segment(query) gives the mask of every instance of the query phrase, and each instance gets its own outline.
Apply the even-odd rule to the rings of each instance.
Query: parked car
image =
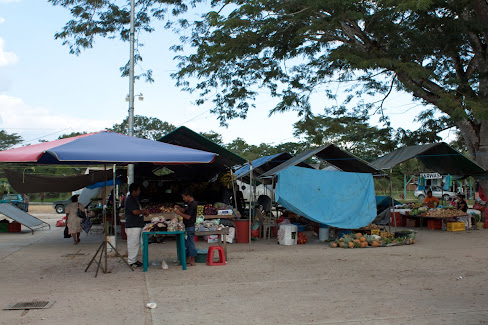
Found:
[[[433,186],[429,188],[427,188],[424,190],[417,190],[414,192],[414,196],[418,198],[419,200],[423,201],[427,195],[428,194],[426,194],[429,189],[432,190],[432,195],[437,198],[440,199],[447,201],[452,200],[450,199],[454,197],[458,194],[456,193],[451,191],[447,191],[443,190],[440,186]]]
[[[71,202],[72,204],[71,198],[68,198],[68,199],[60,201],[56,201],[52,203],[54,210],[55,208],[56,213],[61,214],[65,213],[67,205],[68,206]],[[88,205],[88,209],[93,208],[97,206],[97,204],[92,202]]]
[[[24,200],[23,196],[20,194],[3,194],[2,199],[1,198],[0,203],[9,203],[26,212],[28,212],[28,202]]]
[[[65,213],[66,207],[72,202],[71,199],[71,198],[68,199],[60,201],[55,201],[52,203],[54,210],[55,208],[56,213],[61,214]]]

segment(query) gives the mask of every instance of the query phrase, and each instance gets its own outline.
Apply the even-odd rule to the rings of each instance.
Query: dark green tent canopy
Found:
[[[413,158],[417,158],[428,169],[439,173],[442,175],[450,175],[458,179],[464,178],[470,176],[477,178],[486,178],[488,174],[483,168],[442,141],[442,143],[438,143],[414,146],[409,146],[401,148],[374,161],[370,164],[379,169],[390,169],[407,160]]]
[[[277,174],[281,171],[291,166],[299,166],[299,163],[313,156],[325,161],[343,171],[347,172],[370,173],[374,175],[380,175],[384,173],[382,171],[372,166],[365,161],[341,149],[333,144],[328,144],[326,145],[309,149],[284,162],[260,176],[261,178],[265,178],[273,176]]]
[[[197,133],[186,127],[182,126],[160,138],[158,141],[174,145],[216,153],[217,155],[213,163],[209,164],[202,164],[198,166],[194,165],[179,165],[165,166],[169,169],[174,172],[177,179],[184,179],[206,181],[223,171],[227,170],[236,165],[240,165],[246,162],[245,159]]]

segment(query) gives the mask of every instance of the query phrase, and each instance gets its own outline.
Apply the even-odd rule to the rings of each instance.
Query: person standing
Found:
[[[439,204],[439,199],[438,199],[432,195],[432,191],[430,190],[428,191],[427,192],[427,197],[425,197],[423,204],[432,209],[437,207]]]
[[[185,189],[181,193],[183,201],[188,204],[186,209],[178,205],[175,205],[174,208],[175,213],[182,217],[186,232],[185,245],[186,248],[187,264],[194,266],[196,265],[195,260],[197,253],[194,240],[195,232],[195,225],[197,213],[197,204],[189,190]]]
[[[130,266],[138,267],[142,267],[143,264],[137,260],[140,247],[140,241],[142,229],[144,226],[144,215],[149,215],[149,211],[146,209],[142,209],[138,198],[141,192],[140,185],[133,183],[129,186],[129,194],[125,201],[125,208],[126,227],[128,254],[128,262]]]
[[[78,217],[78,209],[85,210],[82,204],[78,202],[78,195],[74,195],[70,198],[72,202],[66,207],[66,223],[68,227],[68,233],[72,235],[74,242],[74,246],[80,242],[80,234],[82,229],[81,225],[82,219]]]

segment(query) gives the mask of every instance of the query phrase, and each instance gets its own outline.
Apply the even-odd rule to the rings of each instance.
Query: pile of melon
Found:
[[[363,248],[371,246],[372,247],[376,247],[389,246],[396,243],[400,244],[414,244],[415,240],[411,236],[403,238],[391,239],[393,238],[385,238],[375,235],[364,235],[361,233],[357,233],[355,234],[348,234],[335,241],[330,244],[330,247],[335,248],[339,247],[344,248]]]

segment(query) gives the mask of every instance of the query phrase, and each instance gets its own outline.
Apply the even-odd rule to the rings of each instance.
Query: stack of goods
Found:
[[[225,226],[220,224],[218,219],[215,219],[211,220],[199,220],[195,225],[195,229],[198,231],[219,231],[226,227]]]
[[[147,206],[146,207],[146,208],[151,214],[160,213],[174,212],[174,206],[168,203],[164,203],[166,204],[155,204]]]
[[[361,233],[352,234],[348,234],[335,241],[330,244],[330,247],[334,248],[338,247],[347,248],[355,248],[378,247],[385,247],[403,245],[407,245],[414,244],[415,240],[415,232],[411,231],[405,231],[397,235],[396,237],[396,233],[386,232],[381,232],[380,235],[365,235]]]
[[[197,208],[197,216],[205,215],[204,214],[204,207],[206,206],[202,205],[198,205]]]
[[[420,207],[416,207],[411,210],[408,214],[411,216],[414,216],[419,215],[427,211],[429,209],[426,207],[422,207],[422,206]]]
[[[466,216],[466,212],[453,208],[444,208],[440,209],[433,209],[425,212],[420,215],[426,217],[439,218],[453,218],[462,216]]]
[[[207,215],[217,215],[217,209],[211,204],[206,204],[204,207],[204,214]]]
[[[306,233],[300,232],[298,234],[297,240],[297,244],[303,244],[307,243],[308,239],[306,235],[304,234]]]
[[[416,209],[422,207],[422,204],[420,203],[408,202],[398,208],[405,209]]]
[[[373,235],[379,235],[381,230],[380,226],[372,223],[365,227],[362,227],[361,230],[365,230],[366,233]]]
[[[185,227],[183,223],[176,218],[174,218],[170,220],[166,220],[163,218],[153,217],[155,218],[152,218],[150,223],[146,225],[143,229],[143,231],[181,231],[185,230]]]

